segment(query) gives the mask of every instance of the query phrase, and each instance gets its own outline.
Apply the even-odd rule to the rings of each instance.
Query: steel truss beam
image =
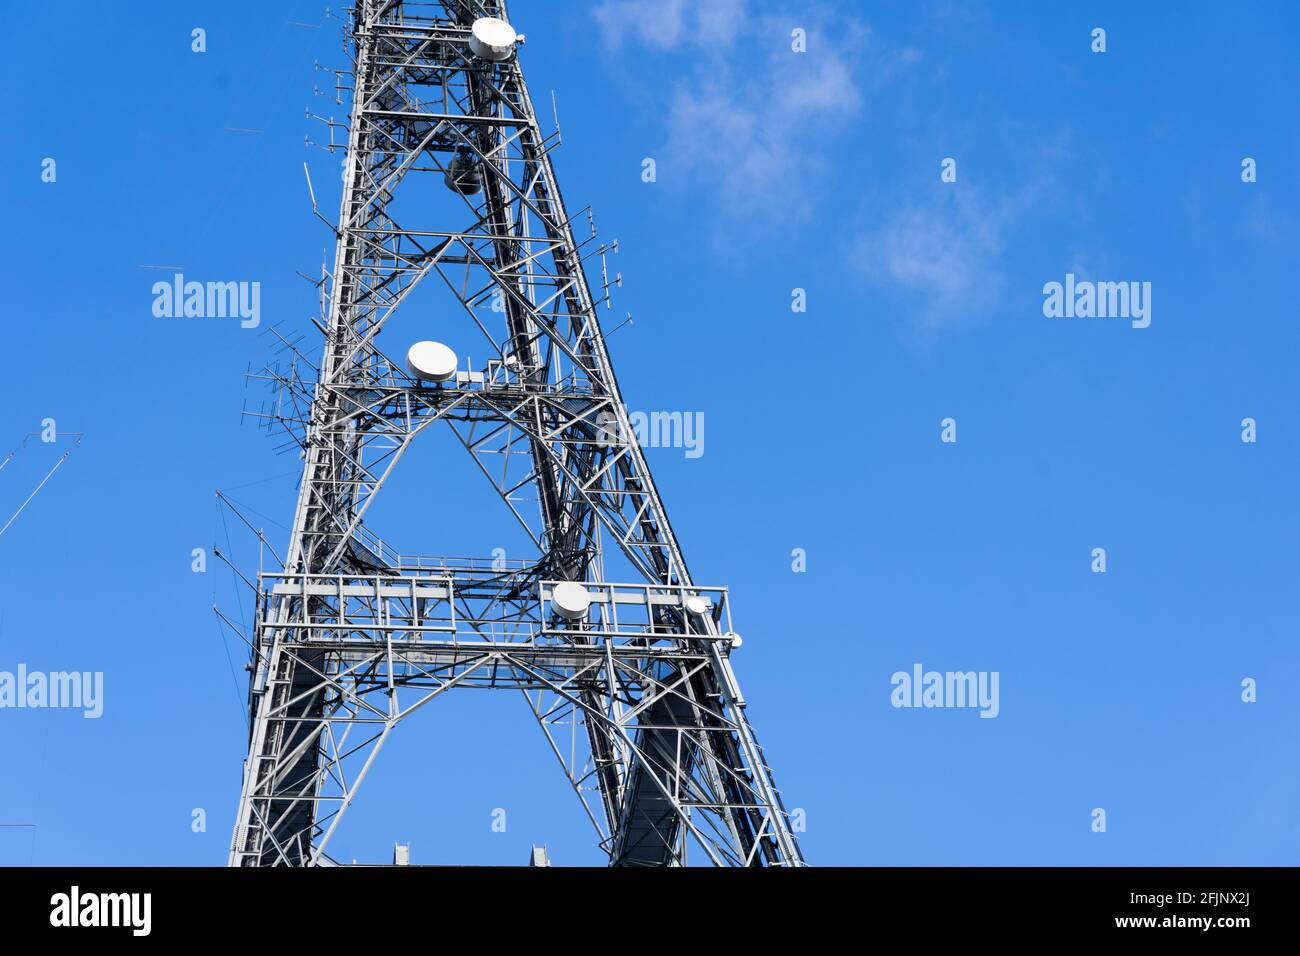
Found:
[[[252,730],[230,860],[232,865],[327,865],[329,844],[383,745],[398,725],[451,688],[514,689],[526,700],[615,865],[683,865],[697,858],[719,865],[800,865],[803,859],[779,793],[751,728],[729,656],[734,643],[726,590],[694,585],[619,393],[583,261],[606,250],[577,239],[549,158],[559,136],[543,136],[515,55],[503,62],[480,61],[469,51],[469,27],[479,16],[507,17],[502,0],[452,0],[431,4],[361,0],[352,12],[353,94],[334,268],[326,293],[325,350],[313,382],[275,374],[286,393],[276,417],[302,445],[305,461],[291,543],[282,571],[259,576],[250,697]],[[369,530],[369,508],[417,436],[435,425],[455,435],[538,548],[528,562],[449,561],[405,556]],[[376,339],[402,304],[434,276],[485,341],[487,364],[437,388],[418,382],[380,348]],[[583,581],[593,601],[587,618],[571,622],[551,610],[552,588],[564,581]],[[604,543],[611,542],[641,583],[607,583]],[[424,228],[460,219],[460,229]]]

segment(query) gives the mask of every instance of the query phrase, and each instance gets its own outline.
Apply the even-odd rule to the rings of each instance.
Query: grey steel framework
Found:
[[[437,696],[460,686],[513,690],[525,697],[614,865],[738,865],[801,865],[804,860],[770,770],[749,723],[729,655],[735,645],[726,590],[693,583],[622,402],[583,267],[584,251],[560,195],[549,155],[559,135],[543,136],[514,51],[498,62],[473,55],[469,27],[480,17],[508,18],[504,2],[472,0],[422,4],[361,0],[350,13],[351,107],[334,272],[323,279],[325,350],[312,382],[284,375],[284,404],[275,415],[295,427],[305,460],[289,552],[280,571],[259,575],[250,690],[251,733],[230,865],[330,865],[329,844],[389,735],[417,710],[436,720]],[[536,545],[537,558],[524,561],[436,559],[399,555],[363,522],[382,487],[418,434],[435,425],[454,433]],[[451,306],[485,336],[492,359],[440,385],[422,381],[382,351],[375,337],[412,292],[424,282],[445,283]],[[578,620],[555,613],[553,591],[561,582],[583,582],[592,603]],[[620,555],[631,584],[606,581],[606,563]]]

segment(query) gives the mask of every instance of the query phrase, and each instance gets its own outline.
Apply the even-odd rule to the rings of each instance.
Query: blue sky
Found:
[[[621,272],[609,343],[630,408],[704,413],[705,454],[651,448],[649,457],[697,582],[728,585],[744,646],[734,659],[786,804],[806,810],[805,854],[815,864],[1296,864],[1298,558],[1295,252],[1299,10],[1291,4],[828,3],[514,0],[525,71],[543,114],[554,90],[565,142],[555,162],[571,210],[591,204]],[[277,550],[286,542],[298,462],[239,415],[263,396],[243,375],[274,356],[264,327],[276,321],[316,352],[314,289],[294,272],[317,273],[330,235],[310,214],[301,163],[310,164],[323,210],[336,208],[338,158],[303,143],[323,132],[303,111],[343,119],[328,69],[344,66],[339,27],[315,2],[147,4],[26,4],[8,13],[9,135],[1,155],[8,359],[0,408],[0,524],[67,450],[69,458],[0,540],[0,669],[103,671],[105,713],[0,709],[0,864],[219,864],[225,861],[244,751],[242,646],[218,632],[210,605],[246,615],[219,560],[192,574],[190,551],[225,539],[213,498],[218,487],[258,514]],[[600,863],[591,831],[522,702],[505,694],[445,697],[389,744],[336,846],[341,855],[380,863],[404,840],[419,863],[524,863],[530,843],[547,843],[557,864]],[[461,462],[417,449],[391,499],[437,533],[407,549],[477,555],[514,544],[505,516]],[[236,320],[154,318],[151,265],[178,266],[193,279],[261,282],[262,329],[241,329]],[[926,669],[999,672],[1001,713],[891,707],[891,674],[920,662]],[[1152,322],[1043,316],[1043,286],[1070,273],[1084,280],[1151,282]],[[84,440],[21,444],[47,417]],[[207,53],[190,51],[192,28],[207,30]],[[940,442],[942,419],[956,419],[957,443]],[[941,161],[957,160],[957,182],[940,182]],[[1242,158],[1257,161],[1258,182],[1241,181]],[[191,832],[192,809],[206,809],[207,832]],[[807,53],[791,51],[792,29],[807,31]],[[1242,679],[1257,680],[1258,701],[1242,702]],[[1107,549],[1106,573],[1089,570],[1096,547]],[[1106,53],[1091,52],[1093,28],[1106,29]],[[509,811],[506,833],[490,829],[496,807]],[[1106,809],[1107,832],[1092,832],[1092,809]],[[806,289],[807,312],[791,311],[793,289]],[[1257,442],[1240,440],[1245,417],[1257,421]],[[791,571],[792,549],[806,550],[807,571]],[[642,182],[643,159],[656,159],[657,182]]]

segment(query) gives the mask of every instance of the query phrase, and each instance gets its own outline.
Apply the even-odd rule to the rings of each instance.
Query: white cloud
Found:
[[[658,181],[668,191],[704,192],[717,228],[726,232],[729,243],[744,234],[736,226],[751,220],[805,221],[821,201],[839,188],[829,170],[844,157],[836,151],[864,112],[864,89],[879,89],[921,60],[915,47],[886,52],[878,48],[866,24],[822,6],[804,7],[795,18],[760,0],[604,0],[594,13],[610,50],[633,42],[676,58],[659,76],[676,76],[667,99],[663,141],[647,144],[647,154],[656,158]],[[792,50],[792,30],[805,30],[805,53]]]
[[[1275,242],[1291,231],[1285,219],[1279,217],[1273,207],[1260,196],[1254,196],[1243,223],[1243,231],[1250,238],[1260,242],[1268,243]]]
[[[698,31],[697,42],[704,44],[715,44],[728,45],[729,39],[739,33],[748,15],[746,0],[702,0],[697,3],[696,24]]]
[[[880,87],[886,85],[904,72],[920,64],[922,57],[921,51],[914,47],[905,47],[894,52],[885,57],[875,69],[873,87]]]
[[[1003,280],[998,261],[1003,241],[1004,217],[968,193],[958,194],[949,191],[943,200],[923,205],[909,205],[895,212],[879,231],[867,237],[859,247],[857,264],[868,277],[878,282],[890,281],[919,296],[921,307],[916,317],[923,328],[930,329],[959,315],[970,317],[983,311],[995,300]]]
[[[904,208],[886,227],[879,239],[884,267],[894,280],[913,289],[923,289],[942,299],[954,299],[969,295],[976,283],[985,281],[990,272],[989,265],[1001,248],[1001,227],[973,202],[957,200],[926,209]]]
[[[707,47],[726,46],[739,30],[746,16],[746,0],[606,0],[596,8],[594,15],[609,46],[615,50],[632,38],[652,48],[669,51],[685,44]]]
[[[673,186],[673,175],[683,177],[682,184],[707,189],[719,202],[719,209],[730,217],[803,218],[830,185],[825,171],[836,134],[848,129],[863,107],[859,75],[865,27],[853,26],[837,35],[839,42],[833,46],[822,34],[809,27],[808,53],[798,54],[790,50],[789,25],[766,17],[746,28],[744,49],[731,56],[712,56],[676,85],[669,106],[659,181]]]
[[[1005,282],[1002,252],[1030,211],[1041,210],[1055,202],[1053,165],[1063,155],[1065,139],[1059,138],[1028,155],[1033,171],[1017,189],[1000,189],[963,181],[952,184],[940,183],[936,164],[933,183],[881,215],[882,226],[861,236],[853,254],[854,266],[869,280],[879,285],[894,285],[911,294],[917,304],[913,316],[922,333],[932,333],[942,326],[958,325],[983,318],[998,306]]]

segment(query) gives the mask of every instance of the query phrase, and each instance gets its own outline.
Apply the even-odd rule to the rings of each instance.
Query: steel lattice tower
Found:
[[[229,862],[241,866],[330,864],[329,843],[387,738],[401,722],[447,690],[466,686],[522,692],[616,865],[683,865],[689,860],[725,865],[800,865],[804,859],[754,732],[729,659],[735,645],[726,590],[693,583],[620,395],[583,266],[584,246],[575,239],[549,156],[559,137],[542,135],[517,58],[504,0],[444,0],[440,3],[359,0],[351,14],[352,97],[335,265],[326,288],[324,353],[313,382],[289,382],[305,402],[299,435],[305,460],[290,546],[281,571],[259,575],[250,693],[251,739]],[[435,424],[454,433],[535,543],[538,557],[524,561],[437,559],[399,555],[364,523],[372,503],[417,435]],[[405,363],[385,355],[375,337],[414,290],[428,280],[444,283],[460,321],[486,335],[492,357],[482,369],[431,369],[413,352]],[[618,556],[636,583],[610,583],[605,564]]]

